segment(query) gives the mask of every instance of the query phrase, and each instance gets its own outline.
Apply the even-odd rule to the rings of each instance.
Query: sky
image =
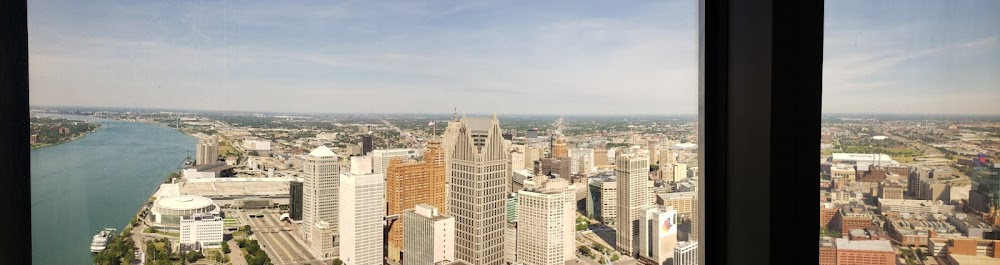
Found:
[[[823,93],[823,113],[1000,114],[1000,5],[1000,1],[919,1],[915,0],[873,1],[826,1],[825,19]]]
[[[279,5],[272,1],[33,1],[28,2],[31,105],[169,108],[174,109],[325,113],[450,113],[455,107],[461,112],[515,114],[692,114],[697,112],[697,1],[549,1],[281,1]],[[824,65],[824,113],[1000,113],[1000,28],[1000,1],[899,1],[827,1]]]

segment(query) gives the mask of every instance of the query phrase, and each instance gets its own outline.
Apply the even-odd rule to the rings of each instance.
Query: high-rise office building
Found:
[[[530,146],[525,148],[525,156],[524,160],[525,164],[524,168],[527,169],[532,170],[534,166],[534,162],[539,160],[544,157],[542,156],[543,151],[541,148]]]
[[[372,135],[368,134],[366,134],[361,136],[362,139],[360,144],[362,151],[361,155],[367,155],[374,150],[373,141]],[[369,133],[371,132],[367,132],[365,133]]]
[[[569,157],[558,157],[556,158],[544,158],[540,159],[539,168],[535,171],[536,175],[558,175],[558,177],[569,180],[573,180],[572,165],[572,159]]]
[[[337,246],[338,216],[338,196],[340,167],[337,154],[325,146],[319,146],[303,158],[303,168],[304,178],[302,194],[302,218],[303,222],[301,226],[304,240],[310,243],[309,250],[315,258],[325,258],[337,256],[338,250]],[[320,221],[324,221],[327,228],[317,228],[316,224]],[[313,238],[313,231],[326,231],[326,232]]]
[[[381,174],[386,174],[386,170],[393,159],[399,158],[405,161],[411,159],[416,159],[424,153],[419,150],[415,149],[381,149],[372,151],[369,155],[373,161],[373,167],[374,173]]]
[[[196,159],[195,163],[198,165],[204,165],[213,163],[218,160],[219,152],[219,145],[217,140],[213,137],[210,137],[206,139],[201,139],[196,146]]]
[[[410,161],[404,162],[399,157],[392,159],[386,171],[386,195],[388,215],[402,214],[404,210],[411,209],[419,204],[428,204],[435,208],[435,212],[444,208],[445,201],[444,196],[444,155],[439,141],[431,140],[428,144],[422,161]],[[391,261],[399,262],[401,258],[400,252],[404,249],[404,241],[403,237],[406,219],[402,218],[396,221],[390,229],[388,239],[388,257]]]
[[[697,214],[696,216],[697,206],[697,192],[689,192],[659,193],[656,199],[656,204],[663,206],[671,207],[677,211],[679,223],[678,230],[678,241],[697,241],[698,237]]]
[[[303,202],[303,182],[293,180],[289,182],[289,217],[293,220],[302,220]]]
[[[530,139],[529,140],[538,138],[538,134],[539,130],[538,128],[531,128],[526,131],[526,138]]]
[[[589,183],[587,203],[588,214],[594,219],[606,224],[614,223],[617,215],[617,188],[616,177],[612,175],[610,176],[591,179]]]
[[[322,259],[335,257],[339,251],[339,247],[334,246],[336,238],[339,232],[333,228],[333,224],[339,221],[329,222],[323,220],[315,221],[312,226],[302,229],[304,230],[308,230],[311,237],[306,240],[310,246],[310,253],[312,253],[314,257]]]
[[[579,174],[582,175],[589,175],[594,167],[594,155],[593,149],[575,149],[569,151],[571,159],[571,173],[575,175]]]
[[[514,171],[524,169],[526,164],[525,162],[526,156],[524,152],[520,151],[512,151],[510,154],[511,166],[511,170]]]
[[[407,220],[404,226],[404,243],[402,265],[412,265],[435,264],[444,261],[455,261],[455,219],[449,216],[441,215],[436,207],[426,204],[418,204],[414,208],[404,211],[402,218]]]
[[[340,258],[346,264],[383,264],[383,225],[386,211],[385,196],[385,182],[383,174],[372,173],[371,160],[366,157],[352,157],[350,172],[341,173],[340,180],[339,233],[341,237]]]
[[[647,142],[649,152],[650,162],[651,165],[657,165],[661,164],[659,153],[660,153],[660,141],[656,139],[648,139]]]
[[[504,150],[499,122],[494,113],[492,118],[463,118],[451,157],[451,186],[448,201],[448,213],[456,218],[456,258],[477,265],[498,265],[504,263],[504,241],[506,186],[504,182],[507,178],[508,153]]]
[[[677,243],[677,213],[672,207],[665,207],[657,205],[651,205],[643,209],[640,220],[639,249],[640,256],[652,260],[656,264],[667,264],[668,260],[672,261],[675,247]]]
[[[517,243],[518,238],[517,231],[517,222],[507,222],[504,233],[504,246],[505,244],[504,250],[505,252],[504,259],[507,264],[516,264],[517,260]]]
[[[674,249],[673,265],[698,265],[698,243],[693,241],[685,241],[683,242],[678,242]]]
[[[553,142],[551,153],[551,157],[556,158],[569,157],[569,152],[567,147],[567,143],[564,140],[560,139],[556,139],[554,144]]]
[[[518,192],[517,261],[526,264],[551,265],[563,265],[566,261],[575,259],[575,242],[574,238],[575,224],[575,195],[576,187],[566,180],[561,178],[549,178],[545,176],[539,176],[525,181],[525,189]]]
[[[671,181],[675,183],[687,178],[687,168],[686,164],[672,164],[672,168],[673,172]]]
[[[506,211],[507,215],[507,222],[504,231],[504,249],[505,253],[504,258],[507,264],[514,264],[517,260],[517,227],[518,197],[516,192],[511,194],[507,201],[507,207]]]
[[[635,257],[638,253],[638,241],[640,213],[643,208],[650,204],[651,197],[649,193],[649,160],[640,152],[635,153],[622,153],[616,156],[617,193],[618,199],[616,230],[616,248],[621,252],[631,257]]]

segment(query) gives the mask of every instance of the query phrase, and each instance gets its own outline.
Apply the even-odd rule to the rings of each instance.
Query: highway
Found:
[[[288,224],[277,220],[275,213],[264,213],[264,218],[252,218],[248,217],[246,211],[240,214],[241,219],[248,220],[253,232],[253,237],[260,241],[261,247],[271,257],[273,264],[309,264],[302,262],[307,262],[315,259],[309,254],[307,248],[294,238],[292,234],[295,230]],[[323,264],[319,262],[316,264]]]

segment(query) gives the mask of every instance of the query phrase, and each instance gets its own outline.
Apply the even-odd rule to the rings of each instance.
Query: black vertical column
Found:
[[[744,1],[702,0],[699,6],[700,20],[699,132],[700,144],[699,223],[699,264],[770,264],[784,260],[792,254],[818,258],[814,227],[818,221],[814,177],[818,164],[815,159],[818,153],[822,74],[822,1],[790,1],[750,0]]]
[[[4,138],[0,142],[0,203],[0,212],[5,214],[0,220],[4,233],[0,240],[0,263],[9,264],[31,264],[30,195],[29,129],[28,108],[28,63],[27,8],[26,1],[13,0],[0,2],[0,68],[0,90],[3,94],[0,98],[0,112]]]

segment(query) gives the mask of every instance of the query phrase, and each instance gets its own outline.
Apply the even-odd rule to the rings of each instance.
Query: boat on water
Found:
[[[91,246],[91,250],[93,253],[97,253],[105,249],[111,242],[116,234],[117,230],[114,228],[106,228],[99,230],[97,234],[93,236],[93,238]]]

